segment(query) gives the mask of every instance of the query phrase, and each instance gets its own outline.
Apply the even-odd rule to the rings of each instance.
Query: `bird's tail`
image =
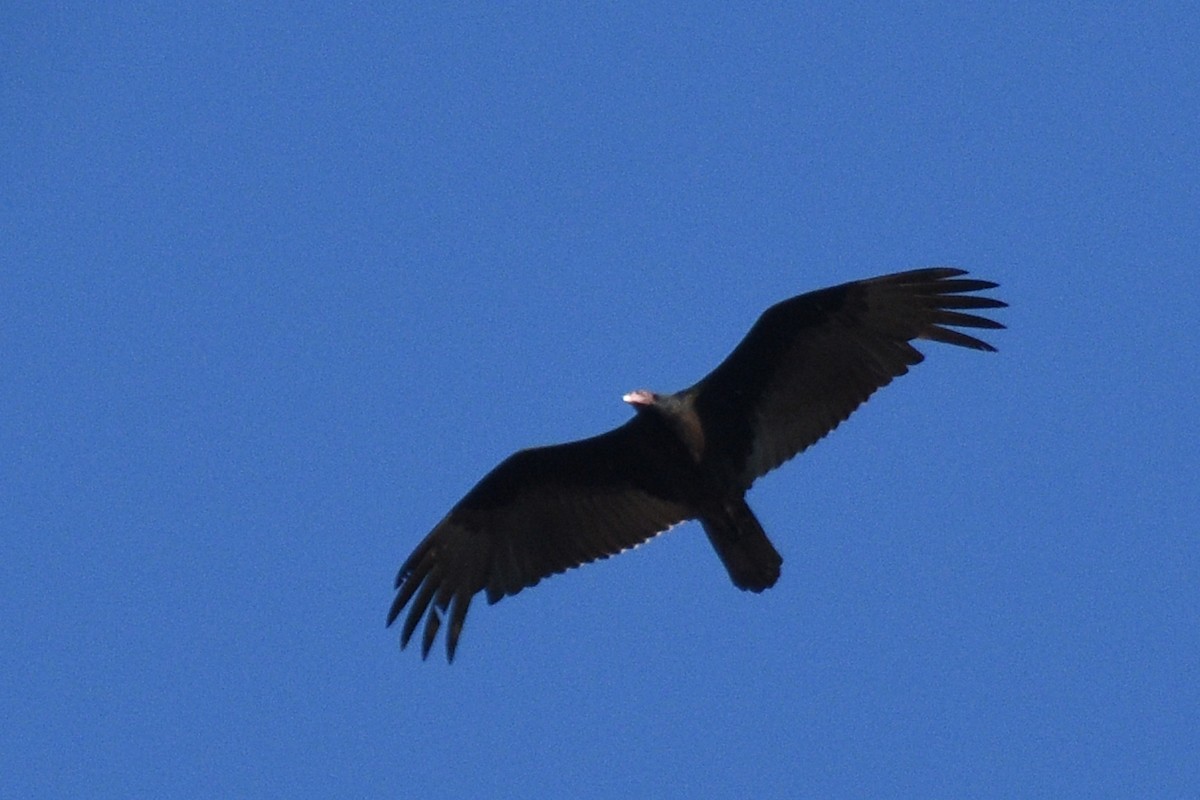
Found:
[[[774,585],[780,576],[782,557],[771,543],[761,525],[745,501],[740,499],[725,504],[718,512],[704,515],[700,520],[713,547],[725,566],[735,586],[744,590],[760,592]]]

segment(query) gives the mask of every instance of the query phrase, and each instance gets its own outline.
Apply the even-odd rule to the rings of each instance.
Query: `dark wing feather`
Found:
[[[1004,302],[970,293],[997,287],[995,283],[963,277],[965,270],[932,267],[839,285],[783,301],[764,312],[745,338],[718,367],[690,390],[707,436],[706,458],[725,478],[743,487],[824,437],[878,389],[924,358],[909,342],[922,338],[990,352],[994,347],[953,327],[997,329],[1005,326],[969,311],[1005,307]]]
[[[476,594],[485,590],[490,604],[539,582],[542,578],[629,549],[693,515],[679,498],[678,477],[665,457],[680,444],[662,436],[655,421],[640,415],[607,434],[571,443],[520,451],[506,459],[479,482],[426,537],[401,567],[396,581],[397,595],[386,620],[389,625],[409,606],[401,633],[402,646],[407,644],[423,617],[422,654],[427,656],[445,615],[449,618],[446,636],[448,658],[452,661],[470,603]]]

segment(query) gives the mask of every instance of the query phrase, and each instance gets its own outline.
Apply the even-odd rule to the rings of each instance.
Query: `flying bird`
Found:
[[[424,538],[400,568],[395,584],[397,593],[386,620],[389,627],[408,606],[400,644],[406,646],[423,618],[422,657],[427,657],[445,618],[447,657],[452,662],[472,598],[482,591],[492,604],[551,575],[629,549],[686,520],[698,520],[736,587],[758,593],[776,584],[783,561],[744,498],[754,481],[826,436],[870,396],[925,358],[910,342],[918,338],[989,352],[996,348],[954,328],[999,329],[1004,325],[967,311],[1006,307],[1005,302],[974,293],[997,287],[954,268],[928,268],[855,281],[793,297],[767,309],[733,351],[699,383],[672,395],[637,389],[622,397],[637,412],[624,425],[589,439],[517,451],[484,476]]]

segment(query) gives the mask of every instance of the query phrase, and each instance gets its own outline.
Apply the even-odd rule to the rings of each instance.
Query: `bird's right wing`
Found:
[[[638,416],[615,430],[590,439],[516,452],[485,476],[450,512],[417,547],[401,567],[396,580],[397,594],[387,619],[389,625],[409,606],[400,639],[406,646],[423,615],[426,619],[422,640],[422,654],[427,657],[445,613],[448,617],[447,654],[452,661],[467,611],[475,594],[485,590],[490,604],[539,582],[544,577],[629,549],[691,516],[687,507],[673,496],[668,468],[664,469],[647,423]]]

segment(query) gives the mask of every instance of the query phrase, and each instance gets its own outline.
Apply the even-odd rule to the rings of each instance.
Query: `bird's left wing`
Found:
[[[920,338],[988,352],[993,346],[955,328],[1000,329],[1002,324],[970,312],[1005,307],[1005,302],[975,293],[996,287],[996,283],[965,277],[965,271],[953,268],[928,268],[852,282],[794,297],[767,309],[732,353],[703,380],[689,390],[705,428],[710,462],[730,480],[747,489],[753,481],[825,436],[872,394],[924,358],[911,342]]]

